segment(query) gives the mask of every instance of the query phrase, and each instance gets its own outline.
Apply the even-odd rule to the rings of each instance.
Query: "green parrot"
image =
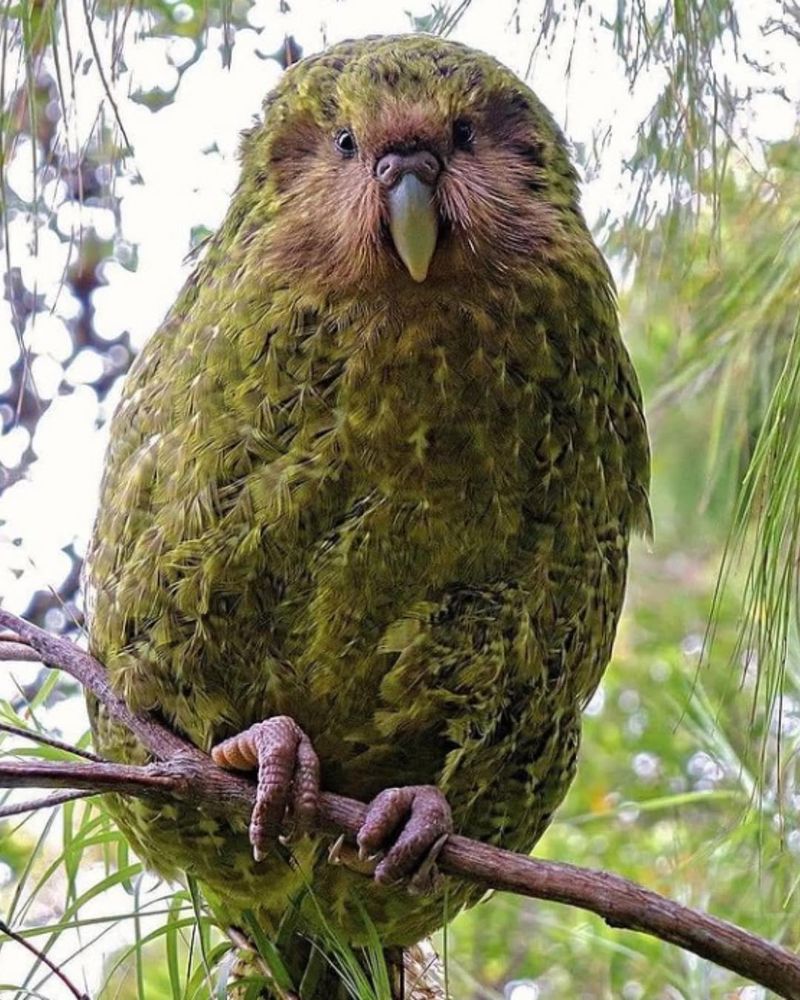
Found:
[[[162,325],[135,361],[113,421],[99,508],[86,570],[91,649],[107,666],[114,687],[133,709],[152,711],[225,766],[258,771],[258,798],[249,829],[224,814],[116,798],[111,808],[142,860],[165,876],[188,871],[232,917],[250,910],[272,936],[290,907],[297,910],[294,971],[320,912],[355,946],[365,943],[368,916],[387,949],[410,946],[481,895],[471,885],[435,877],[435,856],[450,831],[528,852],[540,837],[574,777],[582,713],[608,662],[623,599],[630,533],[649,530],[649,448],[637,378],[620,336],[613,281],[580,213],[577,177],[560,130],[532,91],[494,58],[451,41],[417,34],[346,41],[291,67],[264,102],[262,119],[242,138],[241,177],[225,219]],[[330,862],[313,824],[321,787],[372,803],[357,846],[378,864],[373,879]],[[110,759],[143,763],[147,753],[95,703],[89,704],[97,747]],[[290,849],[277,839],[287,822],[294,832]],[[302,996],[334,997],[330,982]]]

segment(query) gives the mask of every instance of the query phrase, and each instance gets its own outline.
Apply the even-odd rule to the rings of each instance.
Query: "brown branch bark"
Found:
[[[87,994],[80,991],[63,971],[41,950],[28,941],[23,936],[18,934],[2,920],[0,920],[0,933],[4,934],[34,955],[38,960],[47,966],[54,975],[58,977],[77,1000],[90,1000]]]
[[[571,905],[599,914],[611,926],[642,932],[681,947],[760,984],[788,1000],[800,1000],[800,956],[728,922],[677,903],[615,874],[527,857],[452,834],[438,858],[442,871],[495,889]],[[0,764],[0,787],[39,787],[97,791],[187,801],[212,813],[236,814],[248,819],[256,795],[253,781],[217,767],[208,755],[177,736],[152,717],[132,712],[110,688],[103,665],[69,641],[52,635],[0,609],[0,626],[13,630],[17,641],[4,637],[0,659],[13,659],[14,647],[34,649],[45,664],[65,670],[104,702],[116,719],[129,727],[155,758],[155,763],[139,767],[101,762],[10,762]],[[364,803],[323,792],[319,822],[320,830],[355,837],[367,811]]]

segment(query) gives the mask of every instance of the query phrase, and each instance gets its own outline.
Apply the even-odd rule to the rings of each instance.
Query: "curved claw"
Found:
[[[261,861],[277,838],[288,812],[300,832],[310,829],[316,817],[319,797],[320,765],[311,741],[294,720],[287,716],[275,716],[252,726],[247,730],[223,742],[212,749],[212,758],[220,766],[242,770],[258,769],[258,783],[255,803],[251,817],[249,833],[255,859]]]
[[[408,880],[411,893],[423,893],[435,888],[438,878],[436,860],[453,828],[451,811],[446,799],[440,790],[434,786],[408,786],[384,790],[371,803],[357,838],[359,851],[367,855],[375,855],[385,850],[385,854],[375,870],[375,880],[385,885]]]

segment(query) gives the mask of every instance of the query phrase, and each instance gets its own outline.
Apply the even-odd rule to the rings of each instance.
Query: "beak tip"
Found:
[[[402,177],[389,196],[390,231],[397,252],[411,278],[417,283],[425,282],[436,246],[438,233],[438,222],[431,186],[423,183],[412,173]]]

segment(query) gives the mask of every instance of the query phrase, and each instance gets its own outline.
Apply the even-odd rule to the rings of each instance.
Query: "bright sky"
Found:
[[[102,267],[107,284],[94,294],[96,331],[111,340],[127,329],[138,348],[154,330],[186,277],[185,258],[193,226],[217,227],[237,177],[238,131],[249,125],[279,73],[277,63],[264,57],[278,50],[286,33],[294,35],[307,54],[344,37],[409,30],[408,8],[420,16],[431,8],[420,0],[298,0],[289,14],[278,14],[278,2],[262,0],[249,15],[253,30],[237,32],[231,71],[220,71],[220,33],[212,30],[205,53],[184,74],[175,102],[155,114],[129,97],[132,92],[157,86],[170,91],[194,49],[186,39],[134,38],[147,26],[134,11],[130,18],[123,70],[112,87],[121,117],[136,152],[130,170],[115,182],[120,202],[119,257],[138,255],[135,272],[114,261]],[[92,523],[105,439],[96,429],[98,402],[90,383],[99,375],[100,358],[88,349],[63,370],[72,349],[64,321],[75,315],[77,304],[60,284],[70,253],[70,236],[91,225],[105,238],[118,232],[111,210],[65,204],[62,182],[54,178],[44,185],[45,200],[57,207],[56,230],[39,224],[34,248],[32,220],[19,214],[8,221],[12,264],[21,268],[26,286],[44,295],[48,311],[37,314],[24,333],[34,357],[33,371],[40,397],[51,400],[64,377],[76,390],[55,400],[39,423],[34,444],[38,458],[27,477],[0,495],[0,604],[21,613],[35,589],[60,585],[71,565],[63,549],[72,542],[82,552]],[[583,204],[591,220],[606,209],[620,215],[631,200],[631,185],[621,166],[632,145],[635,130],[664,80],[656,69],[630,93],[610,46],[610,35],[586,19],[578,31],[569,77],[565,73],[573,32],[564,29],[554,50],[536,55],[529,81],[575,143],[590,143],[596,130],[612,129],[601,172],[586,185]],[[453,37],[491,52],[520,74],[526,73],[541,10],[539,3],[516,4],[513,0],[474,0]],[[771,13],[780,16],[780,2],[757,0],[741,7],[743,46],[756,59],[796,59],[796,46],[779,35],[764,38],[757,27]],[[755,98],[751,105],[755,134],[770,138],[789,136],[796,125],[800,78],[795,69],[784,79],[791,101]],[[76,100],[70,111],[67,134],[72,149],[85,142],[93,126],[103,87],[93,68],[75,75]],[[6,390],[18,351],[7,302],[0,302],[0,389]],[[74,740],[87,725],[81,712],[63,703],[43,713],[40,721]],[[31,196],[31,149],[23,140],[7,171],[7,182],[23,198]],[[27,444],[26,432],[7,415],[0,441],[0,463],[14,467]],[[67,4],[73,53],[91,56],[80,4]],[[30,666],[0,673],[0,696],[11,696],[15,683],[30,677]],[[745,82],[752,71],[721,54],[718,70],[732,72]],[[616,0],[602,0],[594,6],[613,20],[617,12]],[[12,950],[3,950],[4,978],[13,982]],[[519,985],[515,1000],[536,997],[535,987]],[[97,952],[87,970],[89,988],[96,986]],[[128,906],[122,889],[102,906]],[[5,92],[12,88],[18,67],[10,58]],[[118,398],[118,386],[101,408],[106,416]],[[101,53],[109,54],[110,39],[99,35]],[[51,983],[46,994],[56,1000],[63,994]],[[83,871],[80,877],[88,886],[97,874]],[[59,947],[67,952],[74,943],[65,938]],[[103,947],[119,945],[118,936]]]

